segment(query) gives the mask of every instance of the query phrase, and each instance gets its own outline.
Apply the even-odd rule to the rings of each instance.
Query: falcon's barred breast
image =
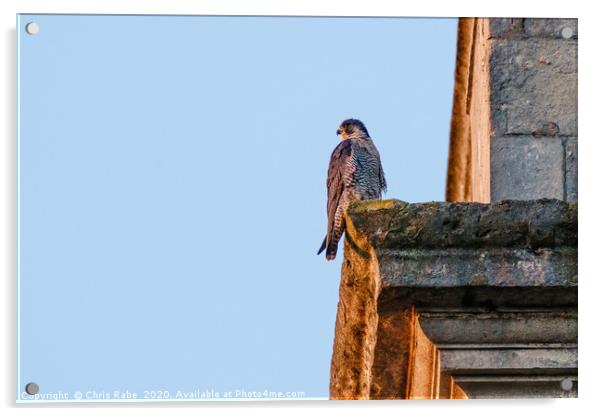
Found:
[[[382,194],[386,189],[386,182],[380,159],[380,155],[362,122],[355,119],[349,119],[342,122],[336,134],[341,135],[342,141],[334,150],[331,155],[328,171],[327,186],[328,196],[327,207],[328,221],[327,234],[318,252],[319,255],[325,248],[327,261],[336,257],[338,243],[345,229],[344,215],[347,208],[352,201],[359,200],[380,199]]]

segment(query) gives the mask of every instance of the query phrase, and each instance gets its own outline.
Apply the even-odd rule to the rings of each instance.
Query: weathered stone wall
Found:
[[[475,201],[484,202],[514,199],[556,198],[573,202],[577,200],[577,19],[492,18],[488,19],[460,19],[454,98],[446,196],[447,201]]]
[[[356,202],[348,210],[346,218],[347,229],[331,370],[330,394],[332,399],[417,399],[501,397],[563,397],[576,395],[577,361],[577,207],[559,200],[507,201],[491,204],[437,202],[421,204],[408,204],[397,200]],[[560,382],[567,379],[575,384],[567,391],[561,389]]]

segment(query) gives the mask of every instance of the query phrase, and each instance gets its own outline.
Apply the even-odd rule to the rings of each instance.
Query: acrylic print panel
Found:
[[[316,253],[326,230],[326,171],[340,121],[351,116],[363,119],[377,143],[390,178],[413,178],[389,182],[389,193],[411,201],[443,199],[457,23],[456,19],[150,16],[18,15],[18,402],[50,401],[302,399],[327,398],[341,258],[329,263]],[[413,173],[428,165],[425,175]]]

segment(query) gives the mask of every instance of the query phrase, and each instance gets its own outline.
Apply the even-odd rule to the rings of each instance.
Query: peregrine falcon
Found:
[[[327,206],[328,223],[326,235],[317,255],[326,249],[326,260],[333,260],[336,256],[338,243],[345,229],[344,215],[347,208],[351,202],[357,200],[380,199],[383,192],[386,192],[386,182],[378,151],[369,135],[365,125],[357,119],[348,119],[343,121],[337,131],[337,135],[341,136],[342,142],[337,145],[331,155],[328,171],[327,184],[328,197]]]

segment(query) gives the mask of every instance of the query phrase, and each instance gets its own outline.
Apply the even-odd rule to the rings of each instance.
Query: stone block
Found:
[[[577,41],[567,40],[530,38],[525,40],[521,39],[495,39],[491,41],[490,66],[491,111],[493,136],[512,135],[555,136],[577,136]]]
[[[560,349],[556,348],[508,348],[504,349],[441,349],[441,361],[443,369],[457,374],[500,373],[514,372],[520,374],[537,369],[540,374],[545,373],[572,372],[577,368],[577,350],[573,348]]]
[[[576,376],[564,375],[551,375],[549,376],[500,376],[490,377],[468,376],[459,376],[454,379],[464,389],[469,392],[471,397],[489,399],[536,398],[576,398],[578,385]],[[568,391],[562,388],[562,383],[567,380],[571,380],[571,387]]]
[[[535,137],[492,137],[491,150],[491,201],[497,201],[509,199],[518,200],[523,200],[543,198],[551,198],[564,199],[564,149],[561,138],[555,137],[536,138]]]
[[[564,39],[576,39],[578,36],[578,26],[577,19],[551,18],[526,18],[524,21],[524,31],[527,36],[534,37],[546,37]]]
[[[489,18],[489,38],[522,38],[535,37],[565,39],[577,39],[578,35],[578,26],[577,19],[551,18]]]
[[[554,312],[491,312],[485,313],[451,312],[425,312],[420,314],[420,324],[426,335],[441,348],[472,345],[487,346],[539,344],[545,343],[552,344],[577,344],[577,312],[559,311]]]
[[[569,202],[578,202],[578,143],[577,138],[568,138],[565,145],[565,159],[566,165],[565,172],[566,200]]]
[[[489,38],[504,38],[523,37],[525,36],[524,27],[524,18],[489,18]]]

